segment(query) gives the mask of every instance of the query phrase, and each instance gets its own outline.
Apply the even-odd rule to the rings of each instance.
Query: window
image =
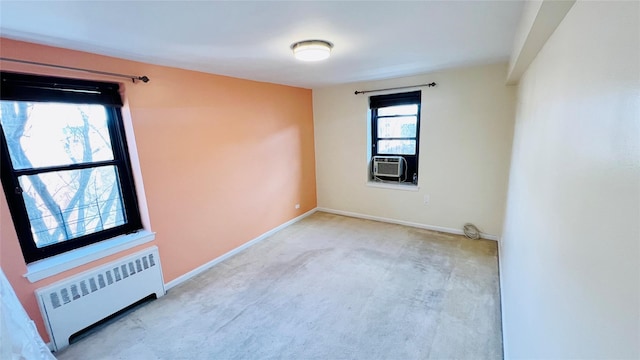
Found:
[[[375,96],[370,97],[370,104],[372,124],[372,131],[371,152],[373,157],[394,157],[388,159],[399,159],[402,170],[398,176],[384,176],[374,171],[374,162],[372,157],[371,178],[376,181],[413,183],[417,185],[418,169],[419,135],[420,121],[421,91]]]
[[[3,187],[25,260],[29,263],[119,235],[136,231],[141,228],[141,224],[120,109],[122,102],[117,84],[1,72],[0,110],[1,174]]]

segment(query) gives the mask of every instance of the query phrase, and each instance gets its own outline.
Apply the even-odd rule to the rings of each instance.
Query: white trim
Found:
[[[155,238],[155,233],[147,230],[141,230],[135,233],[118,236],[108,240],[103,241],[73,250],[54,256],[28,264],[27,267],[27,273],[23,275],[32,283],[94,261],[117,253],[154,240]]]
[[[55,349],[52,342],[50,341],[45,344],[49,349],[52,353],[55,352]]]
[[[502,253],[502,249],[503,243],[501,238],[498,242],[498,254],[497,258],[498,262],[499,280],[500,307],[501,324],[502,344],[502,358],[504,359],[508,358],[506,355],[507,343],[507,339],[505,329],[505,313],[503,308],[504,306],[504,295],[503,278]]]
[[[245,250],[281,230],[307,217],[316,212],[316,208],[315,208],[307,212],[276,227],[247,242],[240,246],[184,274],[165,284],[165,292],[176,286],[194,277],[220,263]]]
[[[419,191],[420,187],[414,184],[406,184],[398,183],[398,184],[382,182],[368,181],[367,181],[366,185],[370,187],[398,190],[408,191],[412,191],[416,192]]]
[[[345,211],[326,208],[318,207],[317,211],[325,212],[340,215],[371,220],[408,226],[418,228],[453,234],[460,235],[464,235],[464,230],[445,227],[424,224],[405,221],[369,215]],[[498,236],[484,233],[480,233],[482,239],[498,241]]]

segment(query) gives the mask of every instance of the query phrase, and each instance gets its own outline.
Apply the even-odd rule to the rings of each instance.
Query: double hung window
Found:
[[[385,181],[417,183],[419,142],[421,91],[375,96],[370,97],[370,107],[372,124],[371,143],[371,152],[373,157],[390,157],[394,159],[400,159],[402,171],[399,177],[392,177],[373,174],[373,179],[379,181]]]
[[[122,104],[118,84],[2,72],[0,98],[0,160],[2,184],[26,263],[28,263],[140,229],[141,223],[120,108]]]

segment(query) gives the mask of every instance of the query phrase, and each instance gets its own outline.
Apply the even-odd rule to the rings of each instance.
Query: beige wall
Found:
[[[506,218],[500,254],[506,358],[640,358],[640,45],[640,2],[595,2],[577,1],[526,72],[519,87],[517,117],[513,146]]]
[[[154,242],[159,248],[165,282],[171,281],[282,224],[316,207],[312,99],[311,90],[232,78],[136,62],[5,39],[1,39],[0,48],[3,57],[14,58],[112,72],[148,75],[152,80],[146,84],[122,81],[123,92],[131,117],[128,124],[129,138],[135,136],[137,147],[131,149],[134,159],[139,158],[140,168],[135,170],[143,178],[149,217],[146,222],[157,234]],[[118,254],[34,283],[24,278],[26,268],[4,195],[0,196],[0,264],[31,318],[35,320],[42,335],[47,340],[33,290],[123,255]],[[101,79],[96,75],[2,62],[2,70],[97,79]]]
[[[465,222],[472,222],[486,233],[498,235],[501,229],[505,201],[515,102],[515,88],[505,86],[506,64],[457,69],[398,79],[343,85],[313,90],[318,206],[326,208],[444,228],[461,229]],[[355,90],[371,89],[427,83],[434,81],[438,83],[435,88],[423,88],[422,97],[419,172],[419,192],[375,188],[367,186],[368,156],[368,95],[354,95]],[[424,195],[429,195],[429,205],[424,204]]]

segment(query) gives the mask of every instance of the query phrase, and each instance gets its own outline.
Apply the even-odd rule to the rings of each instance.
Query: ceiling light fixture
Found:
[[[297,42],[291,45],[292,50],[296,59],[303,61],[320,61],[329,58],[333,44],[327,41],[321,40],[306,40],[304,41]]]

